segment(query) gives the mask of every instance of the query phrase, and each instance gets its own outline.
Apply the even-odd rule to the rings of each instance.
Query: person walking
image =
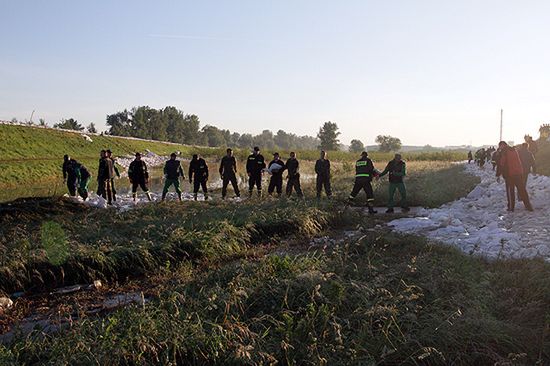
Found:
[[[261,197],[262,191],[262,177],[263,171],[266,167],[265,161],[263,156],[261,155],[259,147],[254,147],[253,152],[247,159],[246,169],[249,180],[249,197],[251,197],[253,192],[254,186],[256,186],[259,198]]]
[[[271,196],[275,189],[279,198],[282,193],[283,177],[283,173],[285,169],[285,163],[280,159],[280,155],[277,152],[273,154],[274,158],[268,165],[268,170],[271,176],[268,188],[268,194]]]
[[[172,153],[170,156],[170,160],[166,161],[164,168],[165,182],[162,195],[163,202],[169,189],[173,184],[179,200],[181,201],[182,197],[182,191],[181,193],[179,178],[181,177],[185,179],[184,173],[181,164],[179,160],[176,160],[176,153]]]
[[[297,159],[295,152],[291,152],[290,157],[287,161],[285,165],[288,172],[287,178],[286,193],[287,197],[291,196],[293,190],[295,190],[298,197],[303,198],[303,194],[300,183],[299,162]]]
[[[355,168],[356,172],[354,185],[349,197],[349,201],[353,202],[360,191],[363,190],[365,191],[367,197],[367,201],[368,213],[373,214],[378,213],[374,209],[373,204],[374,198],[374,194],[371,182],[374,177],[378,175],[372,161],[368,156],[368,152],[363,151],[359,160],[356,161]]]
[[[407,197],[406,188],[404,181],[404,177],[406,176],[406,163],[402,159],[401,154],[395,154],[394,159],[389,162],[382,173],[380,173],[379,177],[383,177],[384,175],[389,174],[389,197],[387,213],[394,213],[394,198],[396,190],[399,191],[401,199],[400,206],[404,212],[411,211],[407,204],[406,197]]]
[[[130,182],[132,186],[132,193],[133,201],[136,201],[137,197],[137,188],[140,187],[145,193],[149,201],[152,201],[152,198],[148,188],[149,175],[146,163],[142,159],[141,153],[137,152],[135,155],[135,159],[130,163],[128,170],[128,175]]]
[[[317,174],[316,181],[316,194],[318,199],[321,198],[321,194],[323,187],[327,197],[332,197],[331,183],[330,162],[327,158],[327,153],[324,151],[320,151],[320,159],[317,160],[315,166],[315,173]]]
[[[106,194],[105,177],[107,168],[105,158],[106,153],[105,149],[100,151],[100,156],[98,164],[97,185],[97,195],[102,197],[106,200]]]
[[[190,163],[188,172],[189,178],[189,183],[193,185],[194,200],[196,201],[197,199],[199,188],[203,187],[202,188],[205,200],[208,200],[208,194],[207,183],[209,175],[208,165],[204,159],[197,154],[194,154]]]
[[[236,177],[237,171],[237,165],[235,157],[233,156],[233,152],[231,148],[226,149],[226,156],[223,157],[220,164],[219,173],[222,180],[222,199],[225,199],[227,192],[227,188],[230,182],[231,182],[236,197],[240,197],[240,193]]]
[[[468,164],[470,164],[473,159],[472,151],[469,151],[468,154]]]
[[[518,152],[512,147],[502,140],[499,144],[499,159],[496,173],[497,181],[500,181],[500,176],[503,176],[505,181],[507,196],[507,210],[513,212],[515,208],[515,190],[517,189],[519,197],[523,202],[527,211],[533,211],[525,185],[525,181],[523,177],[523,172],[524,172]]]

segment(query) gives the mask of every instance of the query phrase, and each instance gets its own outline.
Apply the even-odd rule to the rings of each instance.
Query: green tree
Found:
[[[93,122],[89,124],[87,128],[87,132],[92,133],[97,133],[97,130],[94,123]]]
[[[72,118],[68,118],[70,119],[63,119],[58,123],[53,126],[55,128],[71,130],[75,130],[80,131],[84,130],[84,127],[78,123],[78,121]]]
[[[357,139],[354,139],[350,141],[349,151],[352,152],[356,153],[361,152],[365,150],[365,146],[364,145],[361,141]]]
[[[375,142],[379,144],[379,151],[382,152],[399,151],[401,148],[402,144],[400,139],[398,138],[387,135],[380,135],[376,137]]]
[[[115,113],[110,115],[107,115],[106,120],[106,125],[110,126],[108,134],[116,136],[134,136],[133,132],[132,121],[132,117],[131,112],[125,109],[124,111]]]
[[[339,141],[338,137],[340,134],[337,124],[329,121],[324,123],[324,124],[319,130],[317,136],[320,141],[319,148],[326,151],[334,151],[338,150],[339,146]]]
[[[254,141],[253,137],[250,133],[246,133],[241,135],[238,141],[237,146],[241,148],[251,149],[253,146]]]
[[[253,141],[254,145],[259,147],[264,150],[273,150],[275,147],[274,137],[272,132],[269,130],[263,130],[261,134],[254,136]]]
[[[201,132],[204,140],[208,146],[213,147],[225,146],[226,142],[225,137],[223,131],[214,126],[207,125],[202,128]]]
[[[39,126],[45,127],[46,125],[47,127],[47,124],[44,118],[40,118],[39,121]]]

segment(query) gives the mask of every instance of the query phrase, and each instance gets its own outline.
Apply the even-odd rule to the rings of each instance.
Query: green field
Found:
[[[68,154],[83,163],[95,172],[97,168],[99,152],[102,149],[111,149],[116,156],[131,156],[137,151],[143,152],[149,150],[159,155],[166,155],[179,150],[184,158],[190,158],[193,153],[200,153],[205,157],[213,160],[220,159],[225,153],[225,147],[215,148],[190,146],[123,138],[110,136],[90,135],[92,142],[87,141],[81,134],[52,129],[25,126],[5,125],[0,124],[0,162],[2,169],[0,176],[0,188],[12,187],[24,185],[32,186],[42,182],[61,181],[61,166],[64,154]],[[406,159],[428,161],[432,160],[451,161],[466,159],[464,154],[455,152],[417,152],[404,155]],[[358,155],[345,152],[330,152],[329,157],[332,161],[349,162],[356,160]],[[304,160],[316,160],[319,152],[311,151],[298,151],[298,156]],[[392,154],[370,153],[375,161],[386,161],[391,159]],[[240,160],[244,160],[250,152],[246,150],[236,149],[235,153]],[[267,151],[263,154],[269,159],[271,152]],[[287,157],[289,152],[281,151],[282,156]]]
[[[544,364],[550,357],[549,319],[550,265],[538,260],[487,261],[464,255],[455,249],[412,236],[392,234],[384,224],[394,215],[367,216],[361,208],[343,204],[352,182],[351,170],[343,163],[338,166],[334,200],[312,200],[254,199],[238,204],[221,201],[153,204],[125,212],[87,208],[66,200],[53,198],[22,200],[4,206],[0,224],[0,288],[7,292],[25,289],[34,296],[17,299],[13,310],[0,316],[0,329],[7,332],[8,326],[30,316],[44,316],[63,328],[49,335],[23,334],[0,347],[0,364],[185,364],[254,365],[283,364],[310,365],[418,364],[519,365]],[[409,188],[413,204],[427,202],[433,207],[457,198],[471,190],[479,180],[463,172],[462,167],[442,162],[410,162]],[[94,311],[107,295],[139,291],[147,302],[98,313]],[[39,295],[56,286],[90,282],[101,278],[104,289],[62,296]],[[377,182],[377,204],[383,203],[386,186]]]

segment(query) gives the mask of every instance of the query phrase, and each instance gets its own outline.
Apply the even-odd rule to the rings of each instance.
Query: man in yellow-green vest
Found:
[[[365,191],[367,198],[367,204],[368,210],[370,214],[375,214],[376,212],[373,207],[374,197],[373,189],[371,183],[373,178],[379,174],[374,167],[372,160],[368,158],[368,154],[366,151],[362,151],[360,159],[356,161],[355,170],[356,170],[355,181],[353,189],[349,197],[349,201],[353,201],[361,190]]]

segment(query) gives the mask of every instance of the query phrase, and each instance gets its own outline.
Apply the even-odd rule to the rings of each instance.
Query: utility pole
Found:
[[[503,109],[501,109],[500,118],[501,116],[500,121],[500,137],[499,141],[503,141]]]

